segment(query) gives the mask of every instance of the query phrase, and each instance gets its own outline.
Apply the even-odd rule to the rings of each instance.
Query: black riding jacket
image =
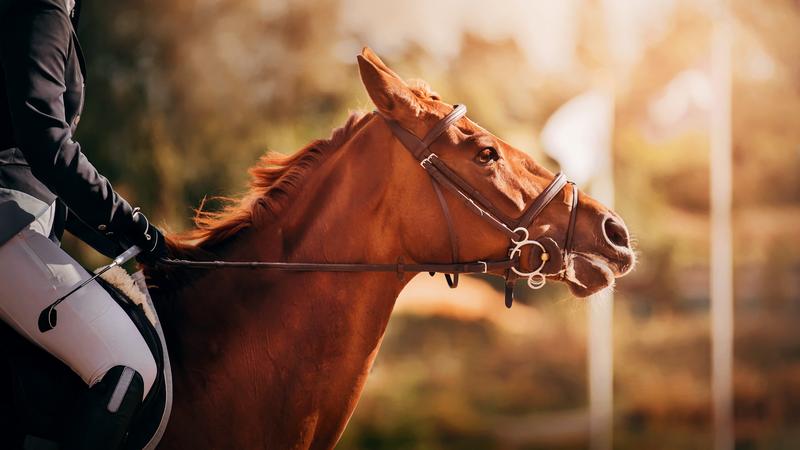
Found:
[[[134,218],[131,206],[114,191],[109,181],[99,173],[82,152],[79,144],[72,138],[83,108],[86,75],[83,57],[70,15],[63,0],[0,0],[0,119],[0,245],[24,228],[50,205],[56,203],[56,220],[52,239],[59,240],[64,228],[109,256],[119,251],[118,239],[136,231],[138,217]]]

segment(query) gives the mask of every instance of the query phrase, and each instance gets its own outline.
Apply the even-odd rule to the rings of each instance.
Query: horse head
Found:
[[[362,81],[379,114],[385,119],[383,142],[389,141],[394,180],[390,184],[398,189],[388,195],[401,211],[414,211],[401,217],[403,247],[415,261],[449,261],[457,255],[461,261],[482,261],[509,258],[509,233],[501,233],[481,216],[487,214],[470,207],[471,195],[478,195],[489,201],[497,215],[512,223],[525,214],[527,208],[553,183],[555,175],[533,159],[529,154],[514,147],[466,117],[459,118],[431,143],[428,149],[473,190],[465,197],[450,191],[443,192],[445,214],[437,212],[437,187],[426,181],[424,166],[409,151],[409,145],[396,138],[398,127],[416,136],[425,136],[454,110],[454,106],[445,102],[423,82],[417,81],[407,83],[388,67],[370,49],[365,48],[358,59]],[[519,233],[515,242],[536,240],[537,245],[517,245],[520,255],[518,273],[528,273],[540,268],[542,284],[545,278],[565,282],[574,296],[585,297],[614,284],[616,278],[623,276],[633,268],[635,259],[628,230],[619,214],[567,184]],[[497,275],[508,276],[507,270],[493,270]],[[578,201],[573,212],[573,195],[578,195]],[[393,137],[390,123],[397,124]],[[536,259],[546,252],[546,258]]]

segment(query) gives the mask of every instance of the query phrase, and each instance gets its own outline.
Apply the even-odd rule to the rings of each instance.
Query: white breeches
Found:
[[[88,272],[47,237],[52,226],[53,206],[49,211],[0,247],[0,318],[29,340],[43,348],[66,364],[90,386],[101,380],[107,371],[117,365],[133,368],[142,376],[146,395],[156,378],[156,365],[148,347],[136,328],[121,308],[98,283],[93,282],[75,292],[57,307],[58,319],[56,328],[44,333],[40,332],[37,325],[38,316],[42,310],[81,281],[91,277]]]

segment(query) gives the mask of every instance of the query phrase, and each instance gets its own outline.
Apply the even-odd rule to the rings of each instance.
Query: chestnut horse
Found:
[[[175,403],[170,424],[159,448],[328,449],[336,444],[353,412],[382,339],[397,296],[415,274],[375,273],[294,272],[224,269],[204,271],[160,266],[144,268],[154,287],[153,296],[167,333],[174,373]],[[401,256],[405,262],[452,262],[448,228],[427,173],[391,132],[385,117],[421,137],[452,109],[421,82],[406,84],[367,48],[357,57],[362,81],[379,113],[355,114],[327,140],[316,141],[290,157],[267,156],[252,171],[251,191],[218,214],[198,214],[196,230],[170,238],[169,251],[174,258],[267,261],[394,263]],[[460,119],[431,146],[444,162],[510,217],[518,217],[526,206],[555,176],[531,158],[467,119]],[[572,254],[565,271],[550,277],[565,282],[575,296],[584,297],[608,286],[633,267],[634,257],[623,222],[616,214],[588,196],[580,194]],[[471,211],[450,192],[444,192],[453,220],[462,262],[507,258],[509,239]],[[529,227],[531,236],[549,235],[561,240],[569,223],[572,191],[564,188]]]

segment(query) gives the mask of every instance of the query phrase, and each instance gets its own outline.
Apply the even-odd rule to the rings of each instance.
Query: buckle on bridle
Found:
[[[434,153],[430,153],[427,157],[420,161],[420,166],[426,169],[426,164],[431,165],[432,165],[432,158],[439,158],[437,157],[439,156]]]
[[[483,265],[483,269],[481,273],[488,273],[488,266],[487,262],[483,261],[477,261],[478,263]]]

